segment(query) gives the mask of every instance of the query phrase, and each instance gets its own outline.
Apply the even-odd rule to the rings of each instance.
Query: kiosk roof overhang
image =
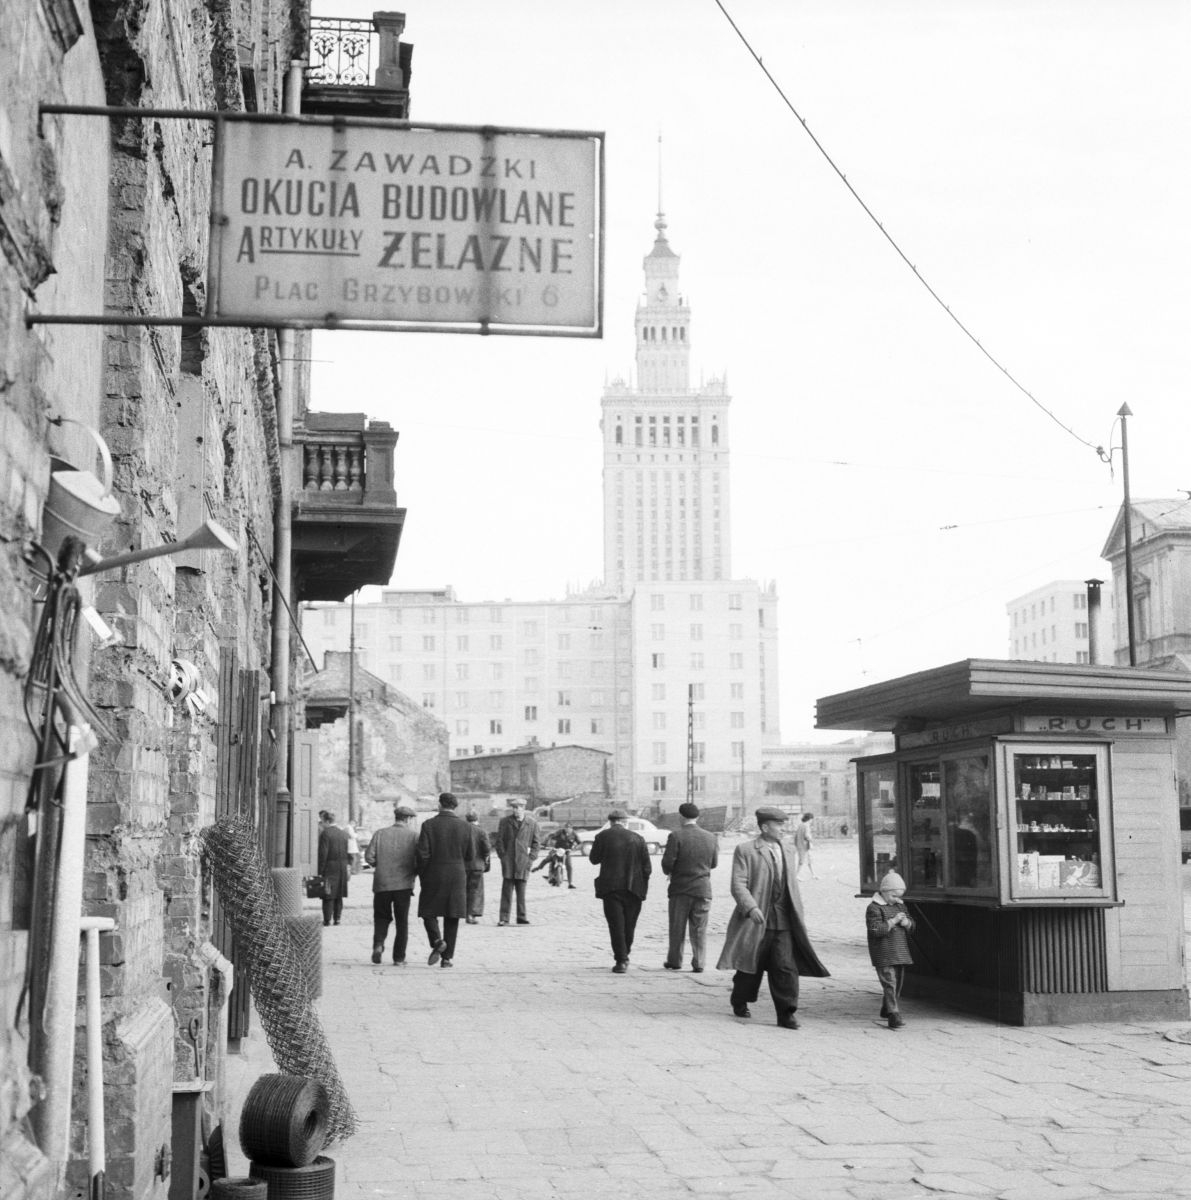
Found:
[[[826,729],[892,731],[1009,710],[1030,712],[1057,711],[1078,715],[1115,710],[1140,715],[1174,716],[1191,713],[1191,673],[1140,668],[979,659],[969,659],[819,699],[816,706],[816,727]]]

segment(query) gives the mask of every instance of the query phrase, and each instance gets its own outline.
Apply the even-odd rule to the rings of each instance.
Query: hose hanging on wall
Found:
[[[238,816],[225,815],[199,833],[203,853],[243,957],[251,992],[277,1066],[283,1074],[315,1079],[325,1087],[329,1102],[328,1141],[342,1141],[357,1131],[356,1115],[347,1097],[317,1013],[303,963],[283,918],[272,878],[258,846],[255,824]]]

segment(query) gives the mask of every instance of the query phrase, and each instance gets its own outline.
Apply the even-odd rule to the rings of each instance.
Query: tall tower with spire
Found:
[[[601,402],[604,451],[604,582],[620,594],[627,594],[639,583],[731,579],[729,489],[728,393],[723,379],[714,379],[694,390],[690,385],[691,311],[679,288],[680,257],[670,247],[660,196],[653,247],[643,260],[645,291],[636,308],[636,387],[618,378],[606,386]]]

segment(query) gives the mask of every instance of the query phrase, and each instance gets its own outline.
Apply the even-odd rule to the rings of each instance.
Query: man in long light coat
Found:
[[[508,926],[515,896],[517,925],[529,925],[526,906],[526,881],[540,848],[538,825],[534,818],[525,814],[525,801],[518,796],[509,801],[510,813],[500,820],[495,838],[494,847],[502,866],[502,885],[498,924]]]
[[[729,921],[725,944],[716,969],[735,971],[730,1002],[736,1018],[750,1018],[748,1004],[757,1000],[763,975],[767,975],[779,1027],[798,1029],[799,976],[826,977],[830,974],[818,958],[807,936],[797,878],[797,858],[781,838],[787,814],[775,808],[760,808],[755,812],[761,836],[735,847],[731,876],[731,892],[736,906]]]

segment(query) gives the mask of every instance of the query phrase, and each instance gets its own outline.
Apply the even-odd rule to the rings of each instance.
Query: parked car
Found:
[[[628,817],[622,823],[625,827],[641,835],[645,841],[651,854],[660,854],[664,850],[671,831],[654,826],[651,822],[642,818]],[[579,851],[584,857],[588,854],[592,843],[599,830],[583,830],[578,832],[580,840]],[[605,822],[601,829],[607,829],[611,823]]]

